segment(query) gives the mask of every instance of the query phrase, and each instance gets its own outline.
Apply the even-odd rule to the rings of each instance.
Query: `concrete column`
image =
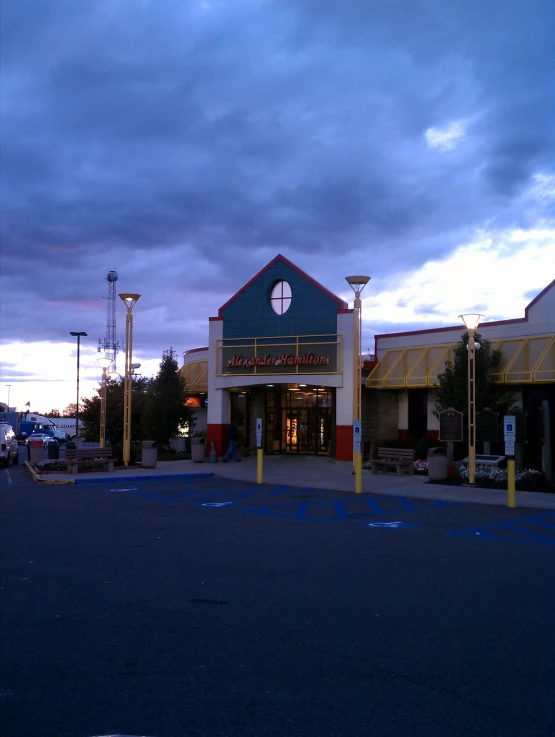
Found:
[[[336,460],[347,461],[353,461],[353,447],[352,430],[354,402],[353,398],[354,390],[353,382],[354,378],[353,349],[354,333],[353,329],[354,325],[353,312],[350,310],[337,315],[337,333],[342,336],[342,385],[336,388],[336,427],[335,450]]]

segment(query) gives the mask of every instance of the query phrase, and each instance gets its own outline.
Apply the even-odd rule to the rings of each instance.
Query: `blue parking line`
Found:
[[[445,533],[450,536],[463,537],[474,537],[478,536],[490,540],[516,542],[523,542],[550,545],[555,545],[555,536],[549,536],[540,534],[526,529],[520,526],[522,524],[535,524],[547,527],[555,532],[555,512],[548,512],[544,514],[512,520],[505,522],[491,523],[483,526],[464,529]],[[512,531],[517,534],[511,536],[495,534],[495,530],[507,530]]]
[[[338,519],[344,519],[348,518],[348,516],[344,508],[343,503],[342,501],[335,501],[334,503],[334,507],[336,511]]]
[[[381,514],[384,512],[381,508],[373,499],[369,497],[365,497],[365,500],[368,506],[377,514]]]
[[[542,540],[547,540],[550,542],[546,544],[555,544],[555,537],[552,538],[524,529],[513,523],[506,523],[503,527],[514,530],[520,534],[524,534]]]
[[[282,485],[275,489],[271,492],[270,491],[270,496],[275,496],[284,491],[290,488],[290,486],[288,485]]]

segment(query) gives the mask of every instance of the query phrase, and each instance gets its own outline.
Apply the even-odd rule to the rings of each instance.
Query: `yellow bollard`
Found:
[[[362,493],[362,453],[354,453],[355,473],[355,493],[360,494]]]
[[[263,484],[263,449],[259,448],[257,450],[257,484]]]
[[[515,460],[510,458],[507,462],[507,472],[508,494],[508,507],[516,507],[516,495],[515,472]]]

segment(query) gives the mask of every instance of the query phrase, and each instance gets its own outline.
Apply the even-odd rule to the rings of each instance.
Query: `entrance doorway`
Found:
[[[266,452],[325,455],[332,455],[333,450],[332,445],[334,433],[334,410],[333,403],[334,391],[318,387],[298,385],[294,388],[290,385],[267,391],[266,398]]]
[[[286,412],[286,446],[285,451],[289,453],[297,453],[330,455],[331,449],[331,430],[332,422],[331,409],[306,408],[302,409],[292,408]]]

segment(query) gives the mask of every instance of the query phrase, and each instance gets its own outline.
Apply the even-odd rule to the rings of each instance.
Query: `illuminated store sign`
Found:
[[[217,346],[217,365],[220,371],[219,375],[258,375],[271,376],[297,374],[327,374],[340,373],[342,369],[342,345],[341,336],[335,335],[289,336],[231,339],[223,338]]]
[[[290,354],[282,354],[279,356],[274,356],[267,354],[261,357],[245,357],[240,354],[232,355],[227,362],[227,368],[238,367],[246,368],[280,366],[289,366],[293,367],[300,366],[326,366],[330,364],[330,360],[328,356],[317,356],[312,353],[308,353],[302,356],[297,356]]]

